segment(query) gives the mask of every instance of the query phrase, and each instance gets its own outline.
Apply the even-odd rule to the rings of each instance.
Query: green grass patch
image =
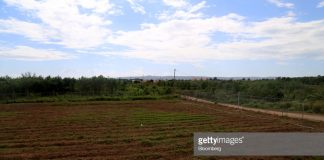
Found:
[[[115,143],[114,142],[113,140],[109,139],[104,139],[96,141],[97,144],[108,144],[106,145],[111,144]]]
[[[157,143],[158,142],[147,139],[142,139],[140,142],[141,145],[145,147],[151,147],[157,144]]]
[[[143,154],[142,154],[132,157],[136,160],[143,160],[156,159],[160,159],[164,157],[160,154],[158,153],[145,153]]]
[[[0,144],[0,149],[7,148],[7,145]]]
[[[122,142],[126,143],[130,143],[135,140],[131,138],[126,138],[121,140],[123,141]]]
[[[0,103],[8,103],[6,104],[13,103],[39,103],[58,102],[81,102],[100,101],[118,101],[137,100],[152,100],[171,99],[179,99],[179,95],[152,95],[132,96],[126,96],[128,95],[122,96],[92,96],[72,95],[57,95],[59,96],[37,97],[25,97],[13,99],[11,99],[4,101],[0,101]]]
[[[81,112],[83,113],[77,113],[70,115],[62,117],[59,120],[58,118],[58,122],[65,123],[83,123],[94,122],[99,121],[103,119],[105,115],[93,113]]]
[[[9,117],[16,116],[17,114],[17,112],[12,112],[4,111],[0,111],[0,118]]]
[[[184,113],[171,112],[153,111],[145,109],[135,109],[133,112],[132,116],[131,114],[131,118],[135,123],[144,124],[142,125],[153,124],[164,124],[181,122],[204,121],[211,120],[212,118],[211,116],[207,115],[196,115]]]
[[[174,137],[178,138],[189,137],[190,134],[181,132],[179,132],[175,134]]]
[[[149,138],[150,140],[155,141],[159,141],[163,140],[167,138],[166,135],[160,135],[153,137]]]

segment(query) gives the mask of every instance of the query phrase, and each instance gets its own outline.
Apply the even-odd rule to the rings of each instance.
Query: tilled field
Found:
[[[67,104],[20,104],[0,105],[0,159],[294,159],[312,159],[315,157],[193,157],[193,132],[199,132],[292,132],[298,131],[311,132],[318,132],[324,130],[324,123],[320,123],[297,120],[246,111],[237,110],[221,106],[178,100],[161,100],[157,101],[136,101],[114,102],[73,103]]]

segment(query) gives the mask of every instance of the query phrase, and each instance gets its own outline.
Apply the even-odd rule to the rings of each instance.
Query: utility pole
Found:
[[[172,83],[173,90],[174,92],[176,87],[175,86],[175,80],[176,76],[175,78],[176,70],[175,68],[174,71],[174,75]]]
[[[174,69],[174,81],[176,79],[175,75],[176,73],[176,69]]]

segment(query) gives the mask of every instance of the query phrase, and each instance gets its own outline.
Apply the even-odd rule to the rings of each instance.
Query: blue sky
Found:
[[[153,75],[160,76],[172,75],[175,67],[178,75],[189,76],[219,76],[223,77],[244,76],[311,76],[324,75],[324,0],[318,0],[207,0],[123,0],[69,0],[65,1],[47,0],[1,0],[0,5],[0,76],[19,76],[23,73],[28,72],[44,75],[69,77],[92,76],[102,75],[111,77]]]

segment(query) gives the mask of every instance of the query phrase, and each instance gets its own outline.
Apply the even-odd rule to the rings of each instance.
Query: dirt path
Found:
[[[289,118],[303,119],[317,122],[320,121],[324,122],[324,115],[311,114],[305,113],[304,114],[300,113],[288,112],[283,112],[271,110],[261,109],[247,107],[235,105],[222,103],[217,103],[217,104],[228,107],[237,109],[241,109],[243,110],[257,112],[269,114],[273,115],[291,117]],[[215,104],[214,102],[197,98],[193,97],[187,96],[182,95],[181,98],[188,100],[211,104]]]

